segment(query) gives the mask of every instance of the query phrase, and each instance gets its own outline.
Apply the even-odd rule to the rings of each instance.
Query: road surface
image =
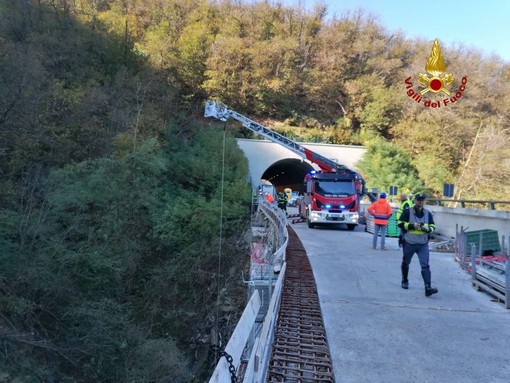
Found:
[[[313,268],[319,296],[337,383],[506,383],[510,382],[510,312],[486,294],[475,290],[470,283],[470,275],[461,269],[451,253],[431,253],[432,284],[439,289],[439,293],[428,298],[424,296],[424,289],[417,257],[412,260],[409,276],[410,288],[404,291],[400,286],[401,278],[400,273],[401,253],[396,238],[387,238],[386,251],[371,249],[372,235],[364,231],[364,226],[359,226],[352,232],[343,227],[309,229],[305,223],[290,224],[303,243]]]

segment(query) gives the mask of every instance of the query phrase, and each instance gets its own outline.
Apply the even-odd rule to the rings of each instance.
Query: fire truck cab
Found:
[[[300,216],[307,221],[308,227],[312,228],[316,225],[321,224],[336,224],[343,223],[347,225],[348,230],[353,230],[357,226],[359,217],[359,197],[360,199],[359,187],[360,179],[355,172],[347,171],[338,173],[330,172],[311,171],[305,178],[305,190],[304,197],[300,200],[299,210]]]

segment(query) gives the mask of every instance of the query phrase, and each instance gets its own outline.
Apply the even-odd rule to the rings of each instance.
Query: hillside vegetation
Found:
[[[479,199],[510,200],[509,116],[510,110],[510,64],[463,47],[441,46],[447,70],[455,75],[451,90],[459,89],[463,75],[469,80],[460,100],[439,110],[420,105],[406,94],[406,78],[423,73],[433,41],[410,40],[398,34],[389,34],[369,16],[357,11],[340,18],[327,18],[327,9],[319,4],[311,11],[264,1],[146,0],[0,0],[0,381],[37,382],[201,382],[207,379],[216,360],[210,344],[227,341],[244,305],[245,288],[239,278],[249,252],[244,237],[248,225],[251,197],[247,164],[233,137],[252,135],[233,123],[222,124],[202,119],[204,100],[214,98],[296,140],[367,145],[368,153],[359,166],[369,186],[441,193],[443,182],[456,184],[456,197]]]

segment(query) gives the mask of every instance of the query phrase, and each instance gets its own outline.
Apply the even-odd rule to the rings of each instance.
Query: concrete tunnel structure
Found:
[[[273,184],[278,191],[288,187],[295,191],[301,192],[304,191],[303,186],[304,177],[310,171],[319,169],[316,165],[301,157],[293,152],[278,144],[267,140],[243,139],[237,139],[238,145],[243,152],[249,163],[250,181],[254,191],[263,179]],[[318,143],[298,143],[301,145],[315,152],[333,160],[354,170],[358,170],[356,164],[363,156],[367,149],[363,146],[345,145],[338,145]]]

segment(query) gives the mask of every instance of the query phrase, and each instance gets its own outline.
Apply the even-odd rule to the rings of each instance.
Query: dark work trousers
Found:
[[[424,244],[409,244],[404,241],[403,246],[403,255],[401,269],[402,267],[402,280],[407,282],[408,276],[409,266],[413,256],[416,253],[418,256],[421,267],[421,272],[425,286],[430,286],[431,282],[431,274],[429,266],[429,248],[428,243]]]

